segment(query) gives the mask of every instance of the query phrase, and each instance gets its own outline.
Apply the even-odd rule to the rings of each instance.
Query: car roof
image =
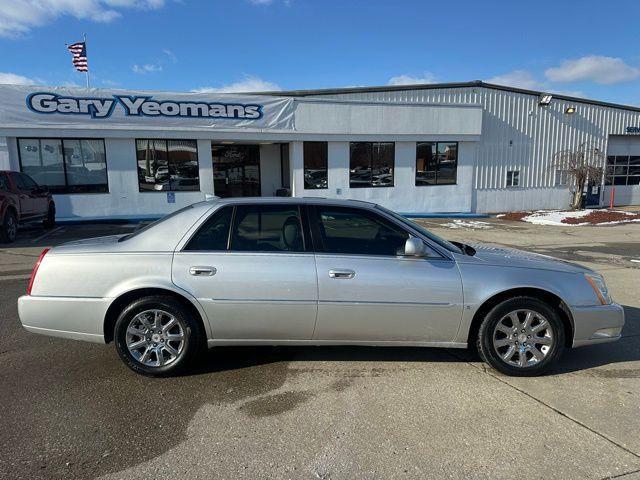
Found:
[[[280,204],[299,204],[330,205],[357,206],[372,207],[376,205],[375,203],[360,200],[348,199],[340,199],[317,197],[244,197],[220,198],[216,198],[208,200],[203,203],[214,204],[257,204],[272,204],[276,203]]]

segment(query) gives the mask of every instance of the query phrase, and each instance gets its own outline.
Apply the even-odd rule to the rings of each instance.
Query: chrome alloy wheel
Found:
[[[126,331],[126,344],[129,351],[134,358],[143,365],[150,367],[161,367],[173,363],[181,354],[185,346],[185,332],[182,324],[174,315],[162,310],[154,309],[144,311],[136,315],[130,322]]]
[[[512,366],[522,368],[534,365],[545,359],[554,345],[555,340],[551,326],[548,320],[538,312],[526,309],[512,311],[505,316],[496,324],[492,338],[493,348],[504,362]]]

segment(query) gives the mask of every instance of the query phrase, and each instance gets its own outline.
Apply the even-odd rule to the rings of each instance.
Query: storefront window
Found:
[[[393,187],[394,181],[395,143],[391,142],[352,142],[350,145],[350,188],[378,187]]]
[[[328,188],[328,142],[304,142],[304,189],[324,189]]]
[[[107,168],[104,139],[42,139],[20,138],[18,144],[21,171],[29,175],[40,185],[47,186],[53,193],[101,193],[108,192]]]
[[[197,150],[197,140],[177,140],[137,139],[136,144],[138,177],[139,181],[139,188],[140,192],[153,191],[199,191],[199,170]]]
[[[458,142],[418,142],[416,149],[416,175],[415,182],[416,186],[456,184],[457,178],[457,162]]]

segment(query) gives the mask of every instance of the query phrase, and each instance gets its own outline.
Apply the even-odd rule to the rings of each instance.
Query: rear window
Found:
[[[184,207],[163,217],[158,220],[147,225],[141,228],[130,234],[126,235],[122,237],[117,241],[121,242],[133,238],[146,231],[174,217],[188,210],[193,208],[194,204]]]
[[[184,249],[191,251],[221,251],[226,250],[229,238],[229,232],[233,209],[233,207],[225,207],[213,213],[209,219],[203,224]]]
[[[0,190],[5,191],[9,190],[8,189],[7,180],[5,175],[4,174],[0,174]]]

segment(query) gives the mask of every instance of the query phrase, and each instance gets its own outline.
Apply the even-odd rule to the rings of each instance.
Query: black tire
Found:
[[[565,332],[563,323],[557,311],[539,299],[531,297],[521,296],[506,300],[497,305],[487,314],[480,327],[477,340],[477,350],[482,360],[501,373],[512,376],[536,376],[546,374],[560,358],[564,349],[565,341]],[[533,363],[535,357],[531,351],[531,340],[526,340],[526,331],[521,338],[516,338],[523,330],[515,331],[515,325],[510,336],[496,331],[496,327],[501,320],[514,324],[507,319],[508,314],[521,310],[529,310],[545,318],[548,323],[548,330],[542,331],[553,339],[551,345],[545,346],[538,344],[534,345],[538,355],[544,351],[544,358]],[[510,359],[517,357],[519,363],[520,355],[524,355],[525,366],[517,366],[505,360],[502,355],[507,356],[512,347],[511,340],[515,341],[513,345],[514,351]],[[494,346],[494,338],[498,335],[503,336],[495,339],[509,344],[501,347]],[[515,315],[520,319],[527,315],[524,311]],[[534,317],[534,326],[542,323],[538,317]]]
[[[6,211],[0,227],[0,240],[4,243],[11,243],[15,241],[17,234],[17,230],[18,226],[17,219],[16,215],[12,209],[7,209]]]
[[[204,335],[200,323],[181,302],[170,296],[155,295],[141,298],[128,305],[121,313],[116,322],[114,332],[115,346],[120,357],[127,366],[136,373],[148,376],[170,376],[175,375],[185,370],[201,349],[204,339]],[[154,366],[143,363],[132,354],[127,345],[127,330],[129,326],[138,324],[137,315],[148,310],[160,310],[174,317],[179,324],[183,332],[184,344],[180,352],[173,361],[163,366]],[[150,343],[146,345],[151,348],[161,344]],[[151,359],[157,358],[156,352],[152,352]],[[166,351],[161,354],[164,358],[170,352]],[[171,340],[166,340],[168,346]],[[175,342],[172,346],[177,348]],[[145,346],[140,349],[145,350]]]
[[[46,228],[53,228],[55,225],[56,221],[55,219],[56,215],[55,204],[51,203],[50,202],[48,209],[47,214],[44,220],[43,221],[43,226]]]

